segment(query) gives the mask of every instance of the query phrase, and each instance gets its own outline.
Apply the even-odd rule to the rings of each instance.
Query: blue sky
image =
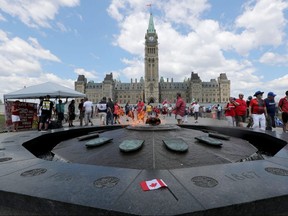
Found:
[[[155,0],[33,0],[0,0],[0,99],[7,93],[29,86],[49,81],[64,85],[74,89],[74,83],[79,74],[84,74],[89,81],[102,82],[106,74],[113,73],[114,78],[123,82],[130,82],[131,78],[139,80],[144,74],[144,37],[147,30],[150,10],[153,14],[155,27],[158,35],[159,47],[159,71],[164,80],[172,78],[176,81],[181,81],[190,77],[192,71],[199,74],[202,81],[209,81],[218,77],[220,73],[226,73],[231,82],[231,95],[237,97],[240,92],[244,93],[246,98],[258,90],[264,91],[264,97],[270,90],[277,94],[277,101],[288,89],[288,0]],[[146,7],[151,3],[152,8]]]

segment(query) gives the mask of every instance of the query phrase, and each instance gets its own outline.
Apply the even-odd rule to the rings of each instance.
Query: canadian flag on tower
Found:
[[[154,179],[152,180],[146,181],[142,181],[140,184],[143,190],[145,191],[158,189],[162,187],[167,187],[166,183],[161,179]]]

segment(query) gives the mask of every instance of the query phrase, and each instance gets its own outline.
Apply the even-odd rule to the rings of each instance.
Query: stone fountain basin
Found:
[[[149,163],[149,168],[127,168],[119,167],[113,158],[113,166],[60,162],[45,160],[38,158],[58,148],[58,144],[69,145],[70,141],[74,142],[74,138],[97,131],[102,135],[108,135],[115,130],[113,141],[117,142],[123,133],[133,134],[121,126],[105,127],[92,127],[55,130],[47,133],[32,132],[24,135],[19,134],[9,137],[1,143],[0,166],[0,212],[8,211],[20,215],[119,215],[241,215],[285,215],[288,211],[288,189],[287,185],[288,177],[288,146],[284,136],[280,138],[276,135],[237,128],[233,128],[184,125],[180,127],[188,133],[198,129],[199,134],[205,131],[214,131],[228,135],[233,139],[240,138],[250,142],[261,152],[267,153],[264,159],[244,162],[227,162],[215,164],[193,166],[191,161],[178,164],[179,168],[159,168],[159,159],[155,158],[155,167]],[[144,192],[139,185],[141,181],[154,179],[155,178],[163,179],[168,186],[169,190],[167,188]],[[138,153],[139,159],[146,161],[145,156],[140,156],[142,152],[150,153],[149,148],[159,153],[179,156],[178,153],[168,152],[161,144],[151,147],[147,140],[144,147]],[[200,148],[200,144],[195,143],[188,136],[184,139],[189,139],[189,151],[181,156],[186,157],[193,153],[194,148]],[[109,146],[102,146],[103,152],[96,155],[105,160],[104,149]],[[120,153],[115,142],[114,154]],[[136,156],[129,164],[137,160]],[[158,133],[153,130],[148,133]],[[84,146],[79,141],[78,146]],[[203,154],[209,150],[203,150]],[[123,157],[129,156],[123,153]],[[153,136],[148,136],[151,140]]]
[[[103,145],[93,148],[87,148],[84,144],[88,141],[80,141],[76,138],[66,140],[58,144],[51,152],[55,155],[55,159],[72,163],[86,164],[104,166],[137,169],[172,169],[194,167],[230,163],[234,163],[257,152],[257,148],[245,140],[235,137],[231,137],[230,140],[220,140],[224,144],[219,148],[198,142],[194,137],[209,135],[203,131],[181,128],[175,125],[168,125],[150,126],[144,125],[118,129],[101,133],[100,132],[99,137],[105,137],[113,140]],[[142,148],[137,151],[127,153],[119,151],[119,146],[123,141],[137,139],[144,140],[144,144]],[[183,153],[172,151],[166,148],[163,142],[166,139],[176,139],[182,139],[188,146],[188,151]]]

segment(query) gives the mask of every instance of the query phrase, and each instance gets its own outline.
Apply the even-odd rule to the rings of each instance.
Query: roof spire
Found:
[[[153,17],[152,12],[150,12],[150,16],[148,28],[147,33],[156,33],[156,31],[154,27]]]

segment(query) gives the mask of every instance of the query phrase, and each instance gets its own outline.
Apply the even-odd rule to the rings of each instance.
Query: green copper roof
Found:
[[[151,12],[150,15],[149,24],[148,28],[147,33],[156,33],[156,31],[154,27],[153,16]]]

